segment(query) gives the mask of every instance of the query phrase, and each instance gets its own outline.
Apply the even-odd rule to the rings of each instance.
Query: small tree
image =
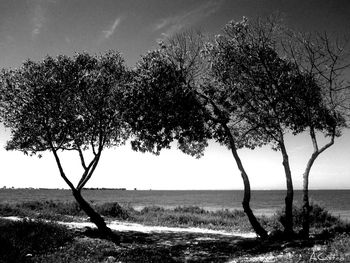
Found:
[[[290,74],[293,70],[290,64],[279,57],[275,49],[275,39],[277,32],[277,27],[269,26],[259,22],[253,25],[248,24],[248,22],[245,18],[239,22],[231,22],[226,25],[223,36],[218,36],[215,43],[210,48],[209,52],[212,65],[212,74],[227,90],[231,90],[236,104],[240,109],[243,117],[256,131],[255,136],[251,137],[252,141],[261,141],[272,144],[273,149],[281,151],[283,159],[283,166],[285,171],[287,190],[285,201],[286,206],[285,210],[286,214],[284,225],[285,231],[289,236],[293,231],[292,211],[293,195],[293,187],[288,155],[285,144],[284,138],[285,130],[292,127],[288,124],[289,116],[288,108],[284,102],[286,98],[292,95],[291,82],[292,79]]]
[[[246,18],[239,22],[231,22],[226,25],[223,36],[218,36],[214,44],[209,47],[209,51],[213,78],[234,94],[234,101],[241,112],[241,116],[255,129],[256,133],[250,140],[271,144],[273,149],[281,151],[286,179],[287,191],[285,202],[285,211],[286,215],[283,222],[287,236],[290,236],[293,232],[292,206],[293,202],[293,188],[290,164],[284,137],[287,132],[298,134],[306,128],[303,119],[307,99],[309,108],[321,112],[320,99],[320,93],[317,85],[309,85],[314,84],[313,80],[300,73],[295,65],[281,54],[280,43],[283,30],[275,18],[264,20],[260,19],[250,24]],[[317,95],[314,101],[312,95]],[[305,103],[299,103],[303,98]],[[308,97],[304,94],[307,90]]]
[[[149,53],[143,57],[137,66],[133,98],[137,102],[132,104],[142,111],[132,122],[134,126],[133,130],[138,132],[134,145],[138,149],[158,152],[162,147],[169,147],[171,141],[175,140],[179,141],[179,148],[186,153],[199,157],[203,152],[208,140],[213,138],[230,149],[240,171],[244,184],[244,192],[243,207],[254,230],[261,237],[266,238],[267,234],[254,215],[250,207],[250,186],[249,179],[236,149],[243,147],[254,147],[250,139],[250,134],[255,131],[237,114],[237,108],[231,98],[232,94],[217,83],[210,88],[206,88],[205,74],[207,66],[200,54],[204,44],[202,35],[189,31],[175,36],[160,44],[160,49]],[[143,141],[141,145],[138,140]],[[133,113],[137,112],[133,109]]]
[[[71,189],[74,197],[82,209],[103,234],[110,235],[111,231],[106,225],[103,219],[84,199],[80,193],[93,174],[99,162],[103,149],[122,144],[129,137],[129,129],[122,117],[125,108],[122,103],[127,77],[127,73],[122,57],[117,53],[110,52],[98,57],[84,53],[78,54],[73,57],[59,56],[57,58],[47,57],[42,61],[38,62],[27,60],[20,69],[3,71],[1,77],[3,98],[1,107],[4,114],[5,125],[11,129],[11,139],[7,143],[6,150],[18,150],[30,155],[47,150],[52,151],[61,176]],[[63,168],[60,157],[60,151],[75,151],[79,157],[83,172],[76,186],[70,180]],[[87,153],[88,149],[92,160],[88,161]]]
[[[318,156],[333,145],[336,137],[341,136],[341,131],[346,125],[346,118],[349,107],[349,96],[350,86],[349,81],[346,81],[345,76],[350,70],[349,52],[346,48],[347,41],[336,39],[333,42],[327,33],[321,34],[299,33],[290,31],[286,40],[283,44],[284,49],[298,68],[299,74],[304,74],[310,81],[306,85],[307,91],[302,94],[299,98],[300,104],[295,105],[300,114],[303,118],[302,122],[308,131],[313,147],[313,151],[307,163],[303,176],[303,228],[302,232],[305,237],[309,237],[309,217],[310,209],[308,189],[311,169]],[[328,142],[321,147],[316,133],[320,133],[325,137],[329,138]],[[313,86],[317,86],[318,94],[313,93]],[[321,107],[315,108],[316,100]]]

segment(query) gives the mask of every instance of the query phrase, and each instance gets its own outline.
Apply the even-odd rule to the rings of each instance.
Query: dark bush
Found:
[[[64,215],[78,216],[85,215],[85,213],[83,213],[78,203],[76,202],[63,202],[55,203],[51,201],[51,205],[52,211],[53,211],[59,214]]]
[[[227,209],[223,210],[219,210],[212,213],[214,214],[221,217],[222,218],[235,219],[242,218],[246,218],[246,215],[244,211],[242,210],[235,210],[231,211]]]
[[[5,203],[1,203],[0,206],[0,216],[25,216],[25,214],[22,210],[18,208],[13,205],[12,205]]]
[[[63,245],[67,242],[73,240],[73,233],[64,227],[54,223],[48,223],[41,221],[24,220],[15,222],[6,220],[0,220],[0,262],[25,262],[29,259],[25,256],[29,254],[34,255],[51,251]]]
[[[128,219],[130,216],[128,211],[115,202],[111,203],[104,203],[100,205],[95,205],[95,210],[96,208],[97,212],[104,216],[112,217],[124,220]]]
[[[324,208],[317,204],[311,204],[310,207],[310,214],[309,219],[311,229],[312,228],[328,228],[338,224],[341,224],[341,221],[339,217],[335,217]],[[293,207],[293,221],[296,229],[302,229],[303,209],[302,207]],[[285,220],[285,215],[283,209],[282,211],[278,211],[275,217],[277,217],[278,221],[283,225],[283,224]]]
[[[197,206],[179,206],[174,209],[174,212],[183,213],[200,214],[205,214],[209,212],[205,210],[204,209]]]
[[[161,213],[165,212],[165,209],[163,207],[155,206],[151,206],[147,207],[144,207],[140,212],[141,214],[156,213]]]

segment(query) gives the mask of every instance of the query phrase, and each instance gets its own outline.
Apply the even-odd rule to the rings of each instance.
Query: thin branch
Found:
[[[323,146],[318,152],[320,154],[326,150],[327,149],[334,144],[335,136],[335,128],[333,128],[332,134],[330,142]]]
[[[94,159],[90,164],[92,164],[92,166],[89,165],[89,170],[86,170],[87,173],[86,173],[84,177],[82,177],[78,184],[77,189],[79,192],[83,188],[91,177],[96,168],[100,158],[101,154],[101,152],[98,152],[97,156]]]
[[[83,153],[80,147],[78,145],[78,147],[77,151],[79,152],[79,156],[81,161],[82,167],[86,170],[87,168],[84,157]]]
[[[310,136],[313,144],[314,150],[314,152],[318,152],[319,150],[317,140],[315,133],[315,131],[313,127],[311,125],[310,127]]]
[[[74,185],[72,183],[65,174],[62,166],[61,163],[60,159],[57,153],[57,151],[54,147],[50,138],[51,137],[49,133],[48,132],[49,141],[48,139],[49,144],[54,156],[59,169],[60,174],[61,176],[70,188],[73,190],[75,189]]]
[[[80,180],[79,181],[77,185],[77,190],[79,191],[83,188],[79,186],[85,181],[85,180],[88,175],[91,168],[94,164],[97,158],[97,156],[95,156],[91,161],[84,171],[83,175],[82,175]]]

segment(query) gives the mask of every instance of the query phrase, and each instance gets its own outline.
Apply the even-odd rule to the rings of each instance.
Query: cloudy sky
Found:
[[[0,67],[18,67],[26,59],[40,60],[47,54],[52,55],[63,54],[70,55],[83,50],[94,54],[111,49],[117,49],[122,53],[128,65],[132,67],[142,54],[155,47],[158,40],[187,28],[196,28],[211,34],[218,34],[223,26],[232,19],[239,20],[244,16],[251,18],[280,12],[289,26],[302,31],[326,31],[339,34],[349,34],[350,26],[350,1],[343,0],[224,0],[220,1],[196,0],[98,0],[0,0]],[[188,157],[175,149],[164,151],[159,157],[131,152],[129,145],[106,151],[94,176],[87,186],[94,187],[120,187],[146,189],[243,189],[242,182],[230,152],[216,143],[211,143],[204,157],[198,160]],[[51,153],[45,153],[43,158],[29,157],[17,152],[7,152],[2,148],[9,137],[9,131],[0,126],[0,186],[31,187],[66,187],[58,172]],[[316,162],[311,175],[311,188],[350,188],[350,135],[347,130],[331,149],[325,152]],[[284,189],[285,185],[280,154],[272,151],[267,146],[254,152],[246,150],[241,151],[242,159],[249,172],[253,189]],[[306,134],[295,137],[287,135],[287,140],[290,156],[295,187],[301,188],[301,175],[313,148]],[[79,161],[73,156],[65,154],[63,160],[69,175],[75,180],[80,173]]]

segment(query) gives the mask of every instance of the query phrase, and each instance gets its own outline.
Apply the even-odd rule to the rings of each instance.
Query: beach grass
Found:
[[[173,209],[168,209],[156,206],[148,206],[140,210],[136,210],[129,206],[122,206],[115,202],[113,203],[94,204],[94,209],[108,220],[120,220],[150,225],[178,227],[197,227],[221,230],[248,232],[253,231],[242,210],[226,210],[208,211],[196,206],[179,206]],[[27,217],[31,218],[61,221],[79,221],[86,216],[75,202],[33,201],[20,203],[0,204],[0,216],[10,216]]]
[[[220,230],[243,232],[251,232],[252,229],[243,210],[232,210],[224,209],[213,211],[206,210],[197,206],[179,206],[172,209],[155,206],[149,206],[145,207],[140,210],[136,210],[130,206],[122,206],[115,202],[109,203],[93,204],[94,209],[108,220],[118,220],[139,223],[146,225],[152,225],[176,227],[196,227]],[[14,216],[57,221],[80,221],[87,218],[85,214],[76,202],[62,202],[46,200],[47,201],[31,201],[19,203],[0,203],[0,216],[4,217],[9,216]],[[333,215],[324,208],[316,204],[311,204],[310,209],[310,227],[313,232],[318,232],[326,230],[346,229],[350,224]],[[271,217],[259,216],[258,219],[269,232],[283,230],[284,212],[281,210]],[[294,207],[293,211],[294,219],[294,226],[297,232],[302,228],[302,208]]]
[[[237,262],[248,262],[252,258],[256,257],[257,262],[273,256],[278,258],[282,262],[308,262],[313,255],[317,257],[326,256],[334,261],[323,260],[322,262],[343,262],[350,259],[350,224],[331,214],[316,204],[312,204],[310,214],[312,231],[315,237],[307,242],[287,242],[272,238],[268,241],[262,243],[258,240],[242,240],[240,244],[234,239],[219,237],[212,238],[208,235],[198,236],[191,234],[151,234],[147,237],[137,236],[132,232],[128,238],[131,245],[126,248],[84,232],[75,232],[55,223],[55,221],[69,221],[86,220],[86,216],[74,202],[35,201],[22,203],[0,204],[0,217],[15,216],[26,218],[32,218],[16,222],[0,219],[0,262],[141,262],[185,262],[226,262],[230,259],[235,258]],[[153,225],[183,227],[197,227],[230,231],[235,232],[252,232],[243,210],[228,210],[208,211],[196,206],[181,206],[171,209],[154,206],[145,207],[140,210],[136,210],[129,206],[122,206],[117,203],[106,203],[102,204],[94,204],[94,208],[108,220],[116,220],[140,223],[146,225]],[[259,217],[260,222],[272,233],[282,231],[283,211],[279,211],[272,217]],[[294,208],[294,221],[296,229],[301,228],[301,208]]]

